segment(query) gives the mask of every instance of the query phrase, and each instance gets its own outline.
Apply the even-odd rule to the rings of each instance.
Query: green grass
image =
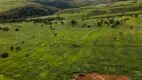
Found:
[[[44,27],[41,27],[40,24],[25,23],[21,24],[22,27],[19,32],[15,32],[13,26],[18,24],[13,24],[12,26],[8,24],[4,25],[10,27],[11,30],[8,32],[4,32],[0,31],[0,37],[1,35],[0,41],[1,43],[0,48],[0,52],[7,52],[9,53],[9,57],[5,59],[1,58],[0,59],[0,73],[4,75],[9,78],[12,78],[16,80],[24,79],[25,80],[39,80],[37,79],[44,80],[67,80],[71,77],[73,72],[89,72],[93,71],[101,73],[117,74],[122,75],[128,75],[134,77],[135,80],[141,79],[142,75],[141,73],[142,65],[141,55],[142,47],[141,49],[142,40],[141,36],[142,30],[141,26],[138,26],[139,25],[141,25],[141,18],[140,20],[134,19],[132,19],[125,25],[118,27],[120,28],[113,29],[105,26],[101,28],[95,27],[95,26],[91,28],[84,28],[80,27],[80,26],[82,22],[80,21],[78,25],[74,28],[70,26],[67,22],[62,26],[59,22],[57,25],[53,25],[56,30],[56,33],[59,35],[55,38],[51,30],[50,30],[48,25],[44,25]],[[11,51],[9,50],[11,45],[15,46],[19,46],[23,49],[20,51]],[[89,25],[93,25],[91,23],[95,20],[92,20],[94,19],[86,21]],[[82,47],[74,47],[72,46],[73,44],[81,46]],[[131,30],[129,26],[134,26],[134,29]],[[117,40],[113,40],[114,37],[117,37]],[[124,33],[121,35],[118,33],[120,32]],[[22,41],[25,41],[25,44],[22,44]],[[26,57],[27,54],[29,54],[29,57]],[[35,38],[32,37],[34,34]],[[136,27],[135,24],[137,24],[137,25]]]
[[[1,27],[8,27],[11,29],[8,32],[0,31],[0,53],[6,52],[10,54],[8,58],[0,58],[0,80],[71,80],[73,72],[81,73],[96,72],[104,74],[109,74],[126,75],[132,77],[133,80],[141,80],[142,78],[142,35],[141,37],[142,31],[142,15],[139,16],[139,19],[130,16],[116,17],[113,19],[120,20],[118,19],[130,18],[131,19],[124,24],[125,25],[121,25],[116,28],[111,28],[110,26],[104,25],[101,27],[97,27],[94,23],[98,19],[88,19],[84,21],[80,20],[82,16],[89,13],[92,9],[82,12],[72,14],[68,13],[60,14],[60,16],[65,18],[64,23],[66,24],[61,25],[60,21],[56,21],[59,23],[52,26],[56,29],[54,32],[50,30],[49,25],[45,25],[41,28],[41,24],[26,23],[18,24],[0,24]],[[68,23],[73,19],[77,19],[78,23],[74,28]],[[20,46],[22,49],[19,51],[14,50],[10,52],[10,45],[15,47]],[[19,32],[16,32],[14,26],[18,25],[22,26]],[[92,26],[92,28],[82,27],[82,22]],[[40,17],[41,18],[53,17],[57,16],[56,13],[55,15]],[[58,33],[57,34],[56,38],[53,33]],[[129,29],[132,25],[133,29]],[[116,41],[113,37],[117,37]],[[118,33],[122,32],[122,34]],[[21,42],[25,42],[24,44]],[[35,38],[32,37],[35,36]],[[103,6],[105,5],[100,5]]]
[[[25,5],[32,4],[30,3],[25,2],[27,1],[19,2],[7,0],[0,0],[0,12],[4,12],[10,9],[12,9],[25,6]]]

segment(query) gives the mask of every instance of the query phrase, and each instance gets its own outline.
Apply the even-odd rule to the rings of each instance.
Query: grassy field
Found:
[[[17,23],[9,24],[0,24],[0,27],[9,27],[10,29],[8,32],[0,30],[0,54],[7,52],[10,56],[6,58],[0,58],[0,80],[71,80],[74,73],[83,74],[90,72],[97,72],[103,74],[113,74],[130,76],[134,80],[142,80],[142,25],[142,15],[139,13],[139,20],[133,16],[127,16],[127,15],[120,17],[116,17],[113,19],[118,20],[128,18],[130,19],[122,25],[117,26],[117,28],[113,28],[104,24],[102,27],[98,27],[95,23],[97,20],[101,20],[102,18],[96,20],[93,15],[88,17],[87,15],[97,7],[102,8],[106,7],[106,5],[100,5],[94,6],[84,7],[72,10],[81,11],[77,13],[63,13],[59,15],[65,18],[63,26],[58,20],[53,21],[53,22],[57,21],[58,23],[52,25],[55,31],[51,30],[49,25],[47,25],[40,23],[27,23],[23,22],[22,24],[15,24]],[[76,19],[79,23],[73,27],[69,23],[72,19]],[[82,26],[83,23],[93,26],[91,28],[83,27]],[[20,31],[15,31],[15,26],[21,26]],[[42,18],[53,17],[57,16],[57,14],[54,15],[41,17]],[[115,3],[111,8],[115,6],[121,5]],[[82,22],[82,16],[85,16],[85,20]],[[10,51],[10,47],[13,46],[14,50]],[[20,51],[15,49],[16,47],[20,47]],[[126,5],[130,6],[131,4],[128,2]],[[1,8],[0,11],[4,11]],[[138,11],[138,13],[140,12],[142,11]],[[106,20],[104,17],[103,19]]]

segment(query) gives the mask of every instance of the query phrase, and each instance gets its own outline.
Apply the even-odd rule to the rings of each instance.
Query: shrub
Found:
[[[90,28],[93,26],[89,25],[86,27]]]
[[[8,27],[4,27],[3,30],[4,31],[9,31],[9,28]]]
[[[75,25],[77,25],[77,21],[76,20],[72,20],[70,23],[70,24]]]
[[[0,27],[0,31],[1,30],[4,28]]]
[[[135,18],[137,18],[138,20],[139,16],[138,13],[137,15],[136,13]]]
[[[116,38],[118,37],[114,37],[114,40],[118,39]]]
[[[121,32],[119,32],[119,34],[124,34]]]
[[[104,21],[104,24],[108,24],[108,21]]]
[[[19,28],[15,28],[15,31],[19,31]]]
[[[114,23],[116,23],[116,25],[120,25],[122,23],[118,20]]]
[[[98,22],[97,25],[99,27],[100,27],[104,24],[102,22]]]
[[[133,29],[132,25],[130,28],[131,29]]]
[[[70,44],[70,48],[75,48],[82,47],[80,45],[76,44],[72,43],[74,44]]]
[[[1,56],[3,58],[7,58],[9,56],[8,53],[4,52],[6,53],[2,53]]]
[[[64,22],[62,21],[61,20],[61,24],[64,25]]]
[[[57,35],[57,33],[54,33],[55,38]]]
[[[79,75],[80,77],[84,77],[86,75],[84,73],[80,73]]]
[[[55,22],[56,25],[58,22]]]
[[[21,47],[16,47],[16,51],[20,51],[21,49]]]
[[[114,19],[110,19],[109,22],[111,24],[112,24],[116,21]]]
[[[21,42],[24,44],[25,42],[26,41]]]
[[[12,45],[10,48],[11,51],[15,49],[14,48]]]
[[[129,18],[125,18],[124,21],[126,21],[131,20]]]
[[[54,31],[57,29],[51,27],[50,29]]]
[[[117,25],[116,24],[112,24],[111,28],[115,28]]]
[[[88,24],[82,23],[82,27],[86,27],[87,25]]]
[[[31,54],[26,54],[26,57],[29,57],[30,55]]]

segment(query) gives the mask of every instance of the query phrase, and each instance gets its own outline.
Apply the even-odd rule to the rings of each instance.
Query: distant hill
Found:
[[[13,0],[9,1],[11,0],[0,0],[0,13],[3,12],[7,11],[7,10],[16,8],[21,7],[23,7],[28,4],[32,4],[30,3],[25,1],[23,2],[11,1]]]
[[[59,9],[74,8],[76,8],[82,6],[94,5],[99,4],[109,3],[119,1],[127,1],[125,0],[12,0],[14,1],[8,0],[3,0],[1,1],[0,2],[1,6],[8,5],[8,6],[0,8],[0,19],[22,19],[40,16],[45,16],[53,14],[59,11]]]
[[[12,9],[9,10],[4,12],[0,13],[0,19],[19,19],[28,18],[40,16],[50,15],[58,11],[59,11],[59,9],[47,6],[46,6],[39,4],[32,4],[22,7],[20,7]]]
[[[125,0],[35,0],[35,2],[46,5],[51,6],[52,6],[63,9],[68,8],[73,8],[82,6],[86,6],[98,4],[100,4],[104,3],[102,4],[107,3],[119,1],[127,1]]]

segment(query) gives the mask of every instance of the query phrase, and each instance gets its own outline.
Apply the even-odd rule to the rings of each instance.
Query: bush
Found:
[[[72,44],[69,45],[70,48],[75,48],[82,47],[80,45],[72,43]]]
[[[114,37],[114,40],[118,39],[116,38],[118,37]]]
[[[9,28],[8,27],[4,27],[3,30],[4,31],[9,31]]]
[[[15,49],[14,48],[12,45],[10,48],[11,51]]]
[[[104,21],[104,24],[109,24],[108,21]]]
[[[84,77],[86,75],[82,73],[79,74],[80,77]]]
[[[93,26],[89,25],[86,27],[90,28]]]
[[[116,23],[116,25],[120,25],[122,23],[118,20],[114,23]]]
[[[137,15],[136,13],[135,18],[137,18],[138,20],[139,16],[138,13]]]
[[[64,25],[64,22],[62,21],[61,20],[61,24]]]
[[[19,28],[15,28],[15,31],[19,31]]]
[[[124,33],[120,32],[119,32],[120,35]]]
[[[100,27],[104,24],[102,22],[98,22],[97,25],[99,27]]]
[[[82,27],[86,27],[87,25],[88,24],[82,23]]]
[[[72,20],[70,23],[70,24],[75,25],[77,25],[77,21],[76,20]]]
[[[9,56],[8,53],[2,53],[1,56],[3,58],[7,58]]]
[[[26,42],[24,41],[21,43],[24,44]]]
[[[109,22],[111,24],[112,24],[116,21],[114,19],[110,19]]]
[[[21,49],[21,47],[16,47],[16,51],[20,51]]]
[[[1,30],[4,28],[0,27],[0,31]]]

